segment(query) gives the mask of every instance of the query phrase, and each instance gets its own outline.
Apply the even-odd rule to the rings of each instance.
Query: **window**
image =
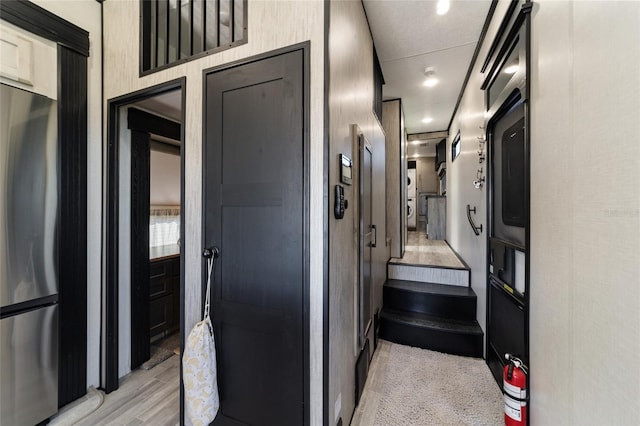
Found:
[[[383,85],[385,84],[381,66],[378,59],[377,53],[374,46],[373,53],[373,65],[374,99],[374,103],[373,110],[377,117],[379,121],[382,121],[382,113],[383,91]]]
[[[146,73],[180,63],[216,51],[227,49],[247,42],[247,0],[142,0],[141,5],[142,10],[141,35],[141,72]]]
[[[452,153],[451,157],[453,162],[461,152],[460,137],[460,133],[459,131],[453,142],[451,147]]]

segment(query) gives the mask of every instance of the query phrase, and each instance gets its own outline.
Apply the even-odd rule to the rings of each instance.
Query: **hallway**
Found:
[[[433,240],[427,239],[424,233],[416,231],[408,231],[407,243],[405,247],[405,252],[403,258],[391,258],[389,262],[400,264],[410,265],[433,266],[448,268],[465,268],[467,267],[462,260],[458,257],[445,240]]]
[[[362,399],[353,416],[351,426],[419,426],[431,424],[493,425],[502,423],[502,396],[486,365],[484,360],[445,354],[396,344],[381,339],[372,360]],[[104,395],[99,391],[90,392],[86,398],[63,410],[50,424],[57,426],[87,425],[140,425],[171,426],[179,424],[178,381],[179,356],[173,356],[150,370],[136,370],[122,380],[120,389],[108,395]]]
[[[451,424],[460,425],[495,425],[503,423],[503,400],[500,390],[484,360],[452,355],[401,345],[380,340],[372,360],[362,399],[357,407],[351,425],[356,426],[384,426],[439,425]]]

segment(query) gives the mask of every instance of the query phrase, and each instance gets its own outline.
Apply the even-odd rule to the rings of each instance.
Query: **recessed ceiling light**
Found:
[[[423,124],[424,123],[427,124],[432,122],[433,120],[433,118],[431,117],[426,117],[421,120]]]
[[[449,0],[438,0],[437,5],[437,13],[438,15],[442,15],[446,14],[449,10],[450,6],[450,4]]]
[[[418,145],[422,143],[423,142],[419,140],[415,140],[411,142],[414,145]]]
[[[426,78],[424,82],[423,83],[424,86],[428,87],[432,87],[436,85],[439,81],[435,76],[435,72],[433,68],[429,67],[424,70],[424,74]]]
[[[439,80],[437,78],[433,77],[428,77],[423,83],[424,86],[429,87],[433,87],[438,84]]]
[[[519,67],[518,63],[513,65],[511,65],[505,68],[504,71],[507,74],[514,74],[518,71]]]

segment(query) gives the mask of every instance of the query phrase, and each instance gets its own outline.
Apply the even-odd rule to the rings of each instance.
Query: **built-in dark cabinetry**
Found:
[[[150,260],[150,267],[149,305],[150,318],[150,336],[152,340],[168,335],[178,330],[179,326],[180,272],[180,259],[179,255]]]
[[[436,146],[435,168],[437,172],[441,164],[446,162],[446,139],[442,139]]]

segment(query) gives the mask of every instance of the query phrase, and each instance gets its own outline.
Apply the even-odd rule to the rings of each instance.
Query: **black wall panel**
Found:
[[[59,76],[59,100],[58,104],[60,176],[60,204],[59,293],[60,315],[59,392],[59,406],[62,406],[86,394],[87,338],[87,194],[87,58],[73,50],[59,45],[58,54],[60,67]],[[100,282],[100,271],[95,271],[96,283]]]

